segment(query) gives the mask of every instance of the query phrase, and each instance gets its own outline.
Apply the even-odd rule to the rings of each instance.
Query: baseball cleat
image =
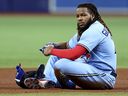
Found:
[[[57,70],[56,69],[55,73],[57,77],[58,83],[59,83],[61,88],[66,89],[75,89],[76,85],[70,80],[69,79],[67,76],[62,73],[61,73]]]
[[[37,70],[37,79],[41,79],[45,77],[44,72],[45,67],[44,64],[40,64]]]
[[[55,83],[53,81],[43,80],[39,80],[35,78],[26,78],[24,82],[25,86],[30,89],[40,89],[53,88],[55,87]]]
[[[30,89],[40,89],[41,88],[39,84],[39,81],[37,79],[33,78],[26,78],[24,81],[25,86]]]

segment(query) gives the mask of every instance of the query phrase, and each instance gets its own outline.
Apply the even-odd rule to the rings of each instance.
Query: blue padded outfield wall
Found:
[[[57,13],[69,12],[67,13],[74,13],[75,10],[78,4],[88,2],[88,3],[92,3],[96,5],[99,10],[103,13],[114,13],[112,12],[116,13],[120,13],[119,12],[124,14],[128,14],[128,0],[51,0],[52,4],[51,5],[52,7],[50,8],[52,13],[56,12],[54,13],[58,12]]]
[[[95,4],[101,12],[108,13],[106,12],[110,13],[114,13],[113,12],[117,13],[122,12],[120,13],[127,14],[128,12],[128,0],[0,0],[0,13],[8,13],[6,12],[12,13],[10,12],[18,13],[22,12],[26,13],[24,12],[33,13],[31,12],[36,13],[36,12],[41,13],[74,13],[76,6],[81,3],[90,2]]]
[[[0,11],[1,13],[12,12],[18,12],[16,13],[24,12],[24,13],[28,12],[32,12],[36,13],[34,12],[48,13],[48,0],[0,0]]]
[[[101,7],[114,7],[112,8],[117,7],[128,7],[128,0],[54,0],[56,1],[56,5],[59,7],[63,6],[64,7],[76,7],[78,4],[88,2],[94,3],[96,6]]]

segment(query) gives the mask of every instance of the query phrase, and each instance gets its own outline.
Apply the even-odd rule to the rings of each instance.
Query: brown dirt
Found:
[[[118,73],[117,80],[117,81],[114,89],[110,90],[85,90],[77,89],[73,90],[63,89],[59,89],[55,88],[51,89],[35,89],[37,90],[33,89],[23,89],[17,86],[14,79],[15,79],[15,69],[11,68],[13,69],[9,68],[11,69],[0,69],[0,93],[10,93],[8,94],[13,93],[34,93],[49,92],[85,92],[83,91],[88,92],[93,92],[91,91],[96,92],[128,92],[128,69],[117,69],[117,75]],[[29,70],[31,69],[27,69],[25,70]]]

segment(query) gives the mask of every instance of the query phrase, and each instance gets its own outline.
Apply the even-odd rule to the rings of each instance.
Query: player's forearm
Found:
[[[67,42],[63,42],[55,44],[55,48],[60,49],[67,49]]]
[[[74,60],[78,58],[83,54],[88,51],[82,46],[78,45],[74,48],[70,49],[57,49],[53,48],[50,53],[52,55],[58,56],[58,57],[62,58],[66,58],[72,60]]]

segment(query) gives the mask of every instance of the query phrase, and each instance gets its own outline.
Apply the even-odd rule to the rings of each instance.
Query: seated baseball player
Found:
[[[44,56],[50,56],[50,57],[45,67],[44,72],[43,71],[39,72],[40,68],[40,66],[34,74],[30,74],[31,72],[26,73],[22,69],[21,73],[19,72],[20,76],[16,75],[16,80],[18,83],[22,83],[28,88],[44,88],[55,87],[59,85],[60,85],[60,88],[72,89],[76,88],[76,85],[83,89],[113,89],[115,85],[116,81],[116,63],[117,65],[116,58],[116,52],[114,42],[112,39],[112,34],[111,32],[101,17],[95,5],[90,3],[83,3],[85,4],[80,4],[78,5],[76,10],[77,28],[77,33],[72,37],[69,40],[55,44],[53,43],[44,45],[40,50]],[[21,66],[17,66],[17,71],[21,70]],[[43,73],[45,74],[45,78],[43,77]],[[40,76],[38,72],[42,74]]]

